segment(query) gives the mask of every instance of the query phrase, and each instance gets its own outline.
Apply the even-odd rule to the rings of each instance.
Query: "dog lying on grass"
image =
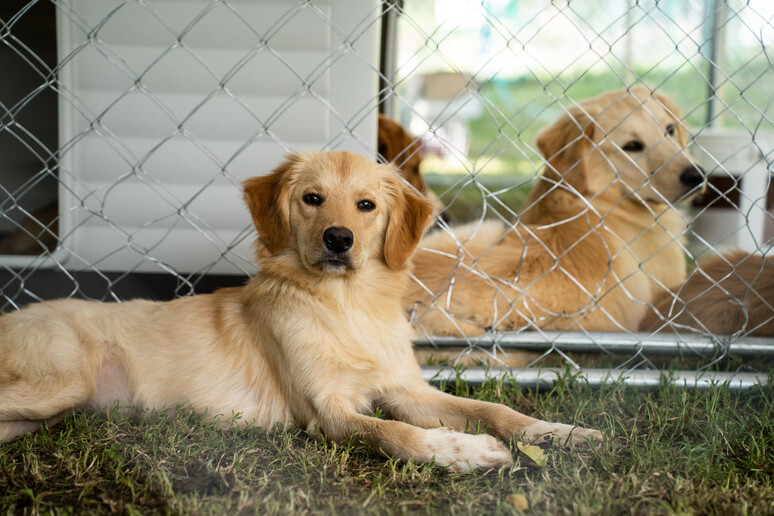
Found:
[[[345,151],[294,155],[270,174],[244,181],[245,198],[260,236],[256,246],[260,272],[244,286],[165,302],[133,301],[115,304],[66,299],[36,304],[0,317],[0,439],[6,440],[60,419],[75,407],[98,410],[113,406],[161,409],[185,406],[210,417],[240,415],[239,423],[265,426],[293,424],[341,441],[356,432],[375,449],[403,459],[435,463],[460,471],[511,464],[511,452],[497,439],[555,440],[572,445],[601,437],[598,431],[540,421],[497,404],[456,397],[440,392],[423,381],[412,352],[411,331],[400,302],[409,276],[407,262],[432,217],[433,205],[406,186],[392,165],[379,165]],[[393,420],[386,420],[366,415],[377,405]],[[480,424],[491,436],[461,433]]]
[[[687,135],[680,122],[677,108],[667,98],[643,88],[607,93],[575,105],[539,135],[537,144],[548,165],[528,198],[518,224],[510,228],[497,221],[480,222],[454,228],[452,234],[438,230],[423,238],[413,259],[417,281],[412,283],[403,301],[417,327],[429,334],[459,336],[482,334],[486,329],[513,330],[527,326],[553,330],[636,331],[646,310],[661,291],[679,286],[685,278],[686,263],[680,242],[686,219],[671,205],[687,199],[703,188],[704,175],[685,150]]]

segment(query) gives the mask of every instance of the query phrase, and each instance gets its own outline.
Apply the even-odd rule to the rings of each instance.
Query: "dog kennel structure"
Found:
[[[644,83],[676,97],[695,136],[691,150],[711,177],[709,201],[690,210],[693,237],[689,261],[735,246],[766,255],[774,242],[774,189],[770,188],[774,150],[774,106],[766,86],[774,77],[769,51],[774,47],[774,8],[765,1],[716,0],[623,2],[514,1],[346,0],[13,0],[0,6],[0,64],[5,75],[0,92],[0,297],[4,312],[25,303],[61,295],[120,300],[139,277],[152,282],[172,279],[166,296],[194,293],[213,277],[222,284],[235,284],[254,271],[250,244],[255,235],[241,199],[240,180],[270,171],[287,151],[344,149],[376,157],[377,112],[386,112],[421,137],[422,146],[440,156],[433,162],[456,172],[440,187],[441,200],[452,205],[466,189],[477,193],[482,217],[514,215],[518,210],[500,194],[530,183],[544,164],[534,148],[534,132],[583,95]],[[691,387],[726,381],[744,388],[766,381],[765,375],[749,371],[714,372],[725,357],[771,356],[774,341],[741,333],[729,336],[667,332],[652,334],[553,333],[536,330],[459,340],[431,338],[421,345],[489,360],[493,368],[425,367],[428,377],[463,377],[474,381],[506,371],[496,368],[499,356],[511,350],[538,352],[526,367],[507,371],[524,384],[548,383],[568,366],[592,385],[619,378],[631,384],[649,385],[663,381],[657,364],[662,356],[694,355],[697,369],[673,373],[671,381]],[[589,352],[613,357],[605,369],[584,367],[575,354]],[[564,364],[558,369],[545,366],[548,355]]]

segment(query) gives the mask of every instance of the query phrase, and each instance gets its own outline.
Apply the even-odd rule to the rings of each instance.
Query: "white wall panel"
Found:
[[[61,236],[60,256],[69,269],[121,270],[238,273],[252,270],[250,220],[241,198],[240,182],[250,176],[268,173],[289,150],[345,149],[373,156],[376,136],[377,49],[378,33],[378,2],[354,0],[310,2],[235,0],[227,3],[199,0],[120,2],[97,0],[66,0],[59,13],[60,95]]]

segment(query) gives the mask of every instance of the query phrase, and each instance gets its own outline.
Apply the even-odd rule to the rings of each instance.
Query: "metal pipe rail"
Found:
[[[530,331],[517,333],[499,333],[464,339],[453,337],[433,337],[429,339],[417,340],[413,343],[418,347],[443,349],[476,346],[480,347],[497,345],[504,349],[514,349],[534,351],[542,351],[557,349],[568,352],[595,353],[604,353],[620,355],[640,352],[647,355],[661,355],[671,356],[689,353],[700,356],[711,356],[721,352],[740,357],[751,357],[774,356],[774,338],[760,337],[744,337],[734,342],[729,336],[710,337],[688,334],[613,333],[603,332],[546,332]]]
[[[674,386],[687,388],[706,389],[718,385],[725,385],[732,390],[747,390],[756,386],[764,386],[768,384],[768,376],[764,373],[677,371],[606,369],[581,369],[575,377],[594,388],[598,388],[604,385],[621,382],[627,386],[646,388],[655,388],[667,383]],[[513,381],[520,386],[526,388],[551,388],[567,370],[563,368],[491,368],[473,367],[462,369],[458,371],[451,367],[422,366],[423,379],[432,383],[446,382],[453,383],[459,378],[468,383],[478,385],[487,380],[503,378]]]

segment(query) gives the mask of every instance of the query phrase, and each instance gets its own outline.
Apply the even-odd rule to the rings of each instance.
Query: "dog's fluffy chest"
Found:
[[[278,349],[281,360],[276,366],[277,379],[286,393],[286,398],[295,400],[292,409],[297,423],[303,427],[314,422],[319,411],[324,409],[313,405],[313,400],[327,399],[336,405],[347,405],[360,412],[368,411],[374,398],[387,388],[401,382],[407,375],[418,375],[418,369],[411,345],[412,333],[399,302],[399,295],[402,278],[396,278],[395,285],[382,281],[380,290],[364,282],[329,281],[317,284],[313,296],[311,290],[300,289],[283,289],[282,294],[272,298],[273,310],[265,313],[265,327],[271,335],[267,335]],[[277,317],[281,313],[292,313],[294,317]]]
[[[381,293],[376,292],[365,295],[357,294],[350,293],[331,297],[335,302],[307,306],[291,324],[294,328],[284,335],[294,335],[280,344],[285,352],[307,354],[304,363],[335,364],[336,369],[374,373],[389,367],[397,361],[403,360],[411,352],[410,339],[412,334],[402,310],[397,300],[378,299]]]
[[[623,255],[629,255],[636,263],[633,275],[626,275],[633,278],[638,277],[650,286],[645,289],[638,289],[638,292],[648,293],[648,298],[640,300],[646,303],[651,303],[657,291],[662,285],[671,288],[681,285],[685,278],[685,270],[682,246],[686,224],[682,214],[672,207],[666,207],[657,211],[652,216],[649,212],[638,217],[623,217],[619,225],[615,219],[607,221],[614,233],[617,241],[625,245]]]

